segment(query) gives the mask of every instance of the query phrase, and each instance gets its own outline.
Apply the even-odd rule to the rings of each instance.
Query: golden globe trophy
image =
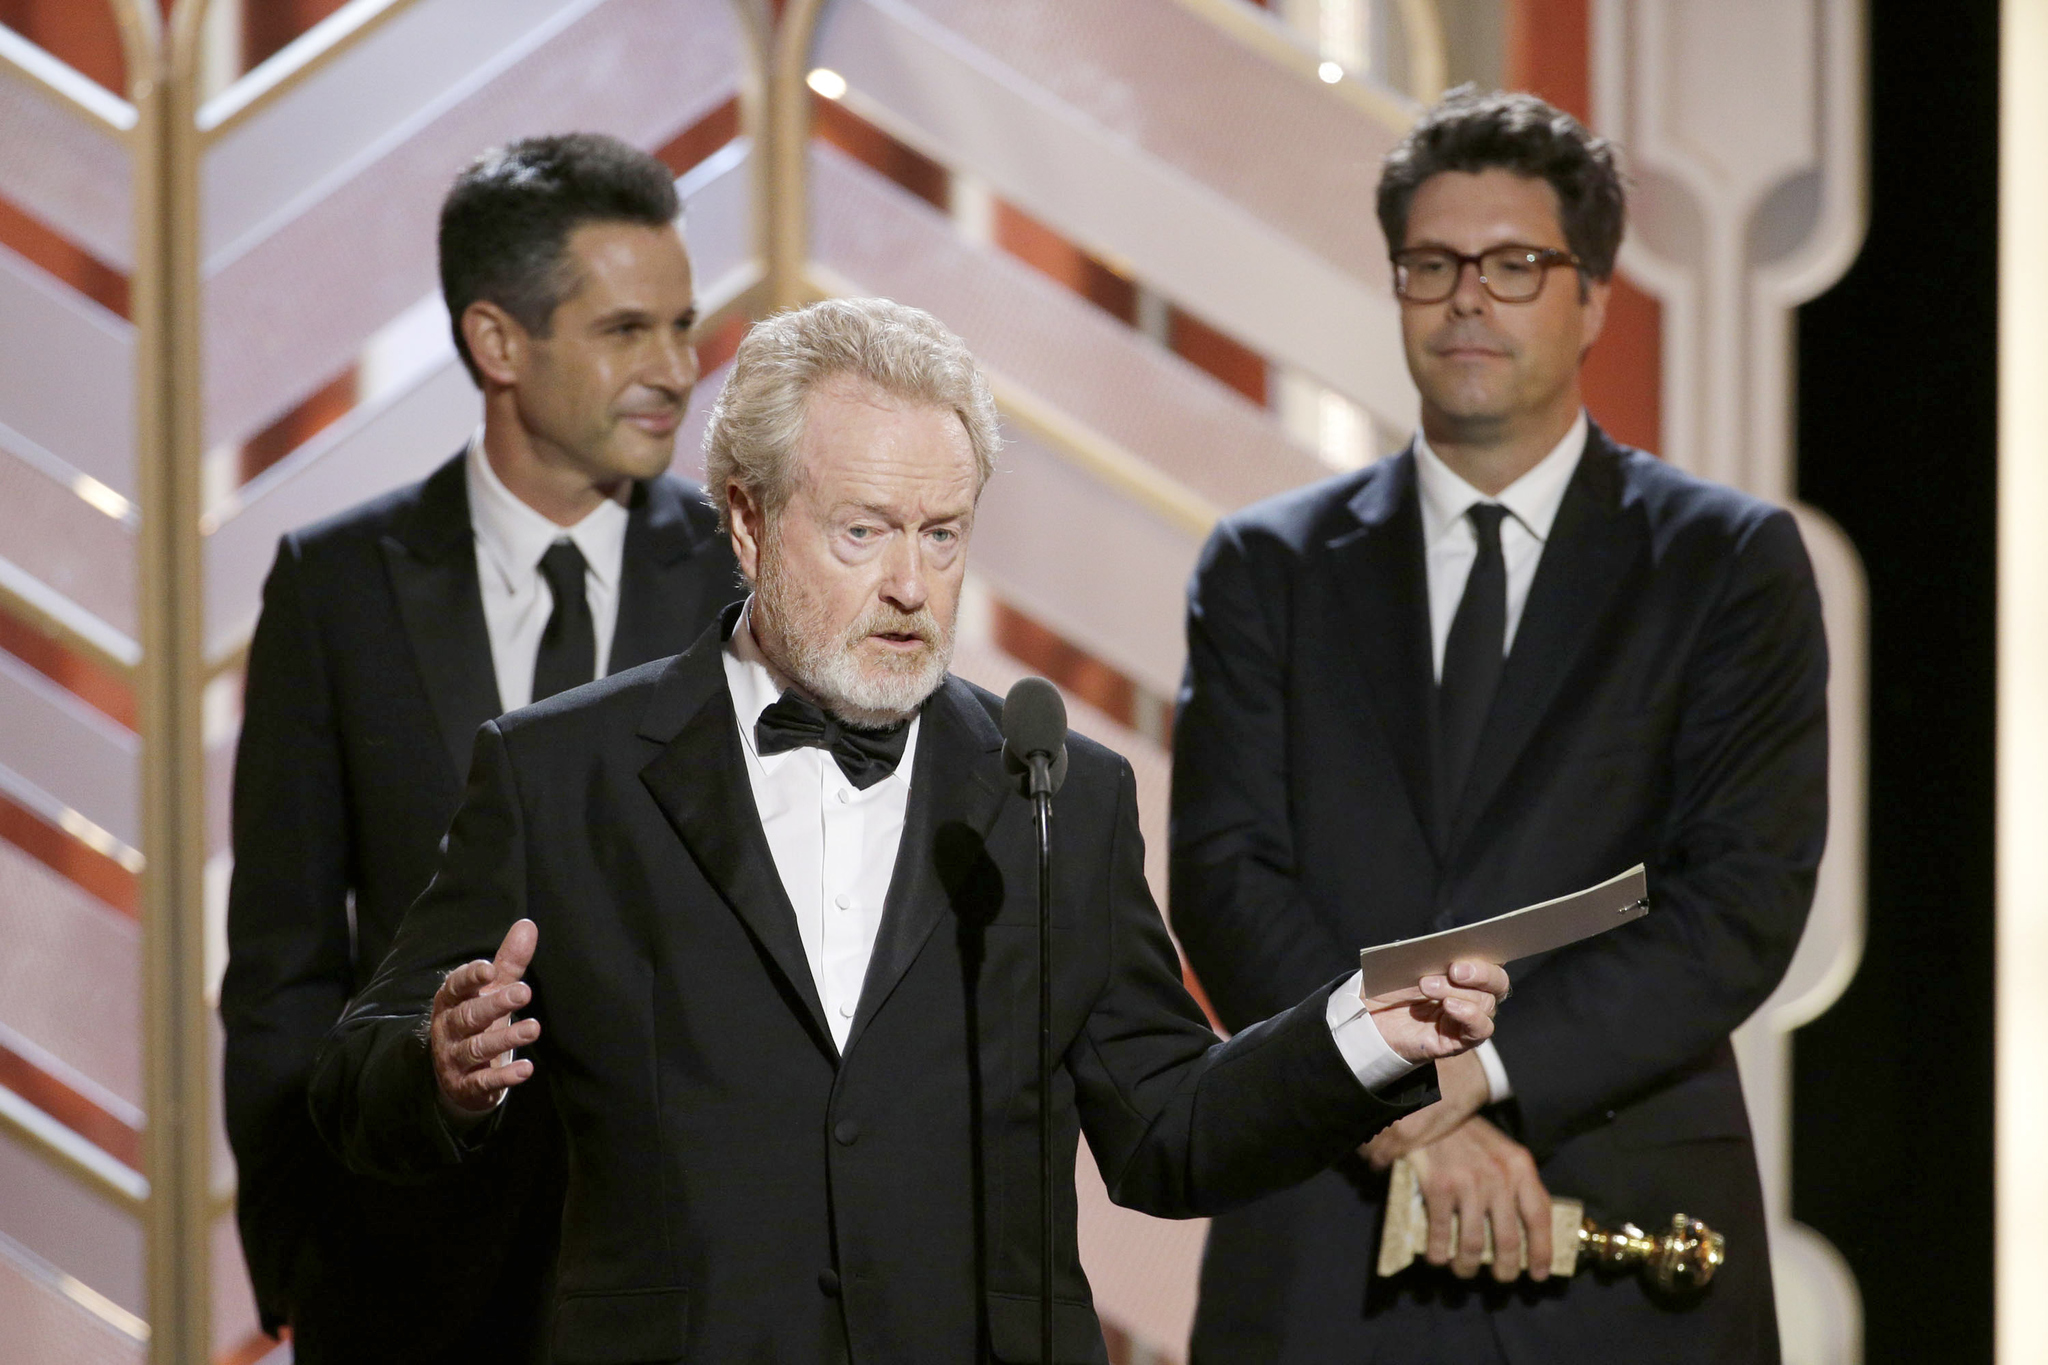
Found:
[[[1582,1265],[1610,1274],[1634,1271],[1660,1296],[1677,1299],[1703,1290],[1725,1260],[1725,1239],[1702,1222],[1676,1213],[1663,1233],[1651,1236],[1629,1222],[1608,1230],[1586,1218],[1581,1200],[1553,1198],[1551,1274],[1571,1277]],[[1428,1219],[1417,1173],[1406,1157],[1396,1160],[1391,1173],[1377,1272],[1382,1278],[1401,1272],[1423,1255],[1428,1243]],[[1493,1257],[1492,1229],[1488,1226],[1482,1263],[1491,1264]],[[1454,1246],[1459,1232],[1454,1218],[1450,1238]],[[1527,1269],[1526,1246],[1522,1255],[1522,1268]]]

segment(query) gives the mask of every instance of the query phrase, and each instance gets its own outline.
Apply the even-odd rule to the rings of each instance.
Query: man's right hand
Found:
[[[537,925],[523,918],[509,929],[493,960],[474,960],[448,974],[431,1003],[430,1043],[435,1077],[443,1102],[453,1113],[480,1118],[491,1111],[507,1090],[532,1076],[533,1062],[511,1057],[514,1049],[532,1044],[541,1033],[538,1020],[515,1020],[510,1016],[531,1002],[532,989],[521,981],[537,946]]]
[[[1509,976],[1501,966],[1479,960],[1453,961],[1447,972],[1423,977],[1416,986],[1373,997],[1360,996],[1385,1044],[1410,1065],[1437,1061],[1463,1054],[1492,1035],[1496,1007],[1510,992]]]
[[[1485,1245],[1485,1230],[1490,1219],[1494,1238],[1493,1277],[1503,1283],[1519,1278],[1523,1248],[1526,1243],[1529,1276],[1538,1282],[1549,1277],[1552,1253],[1551,1198],[1541,1181],[1531,1152],[1476,1114],[1444,1136],[1409,1153],[1423,1195],[1428,1221],[1426,1260],[1468,1280],[1478,1273]],[[1451,1244],[1450,1225],[1454,1214],[1458,1224],[1458,1243]]]

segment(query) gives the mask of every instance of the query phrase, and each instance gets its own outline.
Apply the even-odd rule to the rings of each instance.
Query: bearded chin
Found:
[[[805,593],[771,554],[763,552],[756,590],[762,610],[780,636],[785,658],[778,661],[799,688],[838,719],[857,726],[878,727],[894,724],[916,711],[943,682],[953,650],[954,634],[927,610],[906,614],[877,603],[843,632],[833,632],[821,601]],[[874,633],[914,631],[925,636],[925,647],[912,654],[891,653],[878,657],[865,655],[865,643]]]

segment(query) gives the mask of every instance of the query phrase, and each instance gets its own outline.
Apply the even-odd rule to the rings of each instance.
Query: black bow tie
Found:
[[[907,743],[908,721],[883,729],[861,729],[848,726],[792,691],[762,711],[755,728],[757,749],[763,757],[803,747],[818,747],[830,753],[848,781],[857,789],[865,790],[895,771]]]

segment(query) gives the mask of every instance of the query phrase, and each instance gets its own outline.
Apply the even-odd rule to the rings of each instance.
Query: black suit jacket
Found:
[[[437,847],[458,805],[476,728],[500,709],[482,604],[461,455],[424,480],[282,539],[249,657],[244,721],[235,772],[229,964],[223,986],[226,1118],[239,1169],[238,1218],[265,1327],[296,1321],[300,1360],[440,1360],[472,1325],[446,1306],[498,1293],[511,1313],[540,1300],[536,1276],[552,1254],[552,1200],[543,1190],[524,1211],[509,1209],[479,1181],[449,1179],[403,1191],[347,1177],[320,1144],[307,1118],[305,1088],[318,1043],[388,950],[404,912],[431,878]],[[614,672],[679,650],[742,591],[729,546],[695,485],[665,477],[637,486],[630,506],[611,665]],[[510,1266],[458,1265],[442,1251],[449,1219],[489,1219],[505,1229]],[[550,1183],[551,1123],[533,1122],[513,1140],[496,1184]]]
[[[1653,910],[1643,921],[1519,967],[1495,1037],[1515,1098],[1493,1117],[1534,1151],[1552,1192],[1586,1199],[1593,1216],[1649,1224],[1683,1209],[1728,1233],[1732,1261],[1701,1307],[1683,1314],[1653,1307],[1633,1283],[1603,1285],[1586,1276],[1545,1289],[1427,1292],[1433,1277],[1369,1285],[1385,1182],[1355,1161],[1309,1188],[1217,1222],[1208,1251],[1196,1338],[1198,1360],[1465,1359],[1617,1359],[1632,1345],[1672,1360],[1749,1360],[1777,1355],[1762,1213],[1741,1088],[1728,1038],[1780,981],[1803,927],[1826,829],[1825,652],[1816,587],[1790,515],[1615,444],[1594,428],[1548,539],[1461,804],[1448,831],[1431,830],[1432,677],[1421,521],[1412,451],[1229,517],[1209,541],[1191,588],[1188,670],[1176,727],[1171,869],[1173,925],[1225,1023],[1252,1020],[1352,961],[1359,947],[1480,919],[1647,864]]]
[[[483,727],[469,789],[432,887],[409,914],[389,959],[330,1039],[314,1079],[315,1118],[352,1164],[397,1175],[473,1158],[441,1121],[420,1023],[444,971],[492,950],[520,915],[540,926],[533,964],[536,1077],[549,1076],[568,1141],[569,1168],[553,1342],[557,1362],[1035,1360],[1038,1275],[1035,857],[1028,804],[1004,775],[995,698],[953,678],[925,705],[907,816],[878,937],[843,1056],[835,1050],[752,796],[715,632],[688,653],[572,692]],[[1105,1361],[1105,1349],[1073,1242],[1075,1142],[1084,1130],[1114,1199],[1168,1217],[1207,1213],[1309,1176],[1406,1109],[1369,1095],[1346,1068],[1324,1021],[1327,980],[1301,1006],[1219,1045],[1182,986],[1176,955],[1144,881],[1131,769],[1120,757],[1076,735],[1054,818],[1055,1087],[1060,1359]],[[1418,1102],[1434,1083],[1426,1068],[1404,1098]],[[501,1114],[509,1121],[528,1097],[514,1090]]]

